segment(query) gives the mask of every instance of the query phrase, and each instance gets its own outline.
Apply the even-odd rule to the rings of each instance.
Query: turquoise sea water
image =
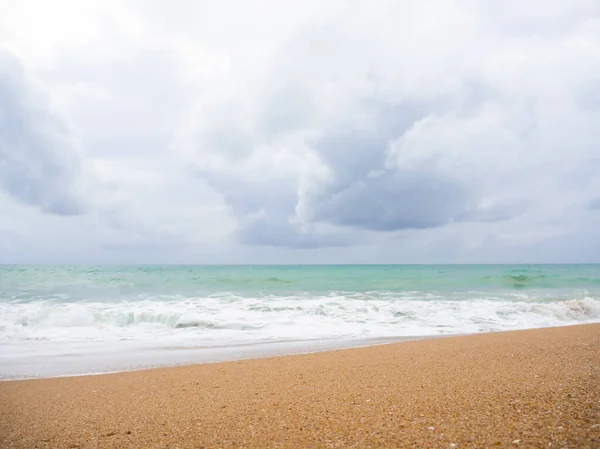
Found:
[[[292,343],[306,351],[326,341],[356,344],[372,339],[394,339],[406,337],[447,335],[561,325],[600,321],[600,265],[352,265],[326,266],[303,266],[0,266],[0,377],[126,369],[141,364],[158,364],[200,361],[202,349],[212,353],[243,355],[256,345]]]

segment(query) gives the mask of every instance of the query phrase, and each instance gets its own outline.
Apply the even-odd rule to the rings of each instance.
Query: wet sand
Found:
[[[208,447],[422,447],[426,448],[499,447],[583,447],[600,448],[600,324],[426,340],[302,355],[91,376],[0,382],[0,447],[119,447],[193,448]]]

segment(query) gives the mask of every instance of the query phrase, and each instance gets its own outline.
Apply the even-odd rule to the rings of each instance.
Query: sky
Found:
[[[84,0],[0,0],[0,263],[197,263],[201,264],[342,263],[537,263],[600,262],[600,3],[596,0],[545,0],[486,2],[471,0],[317,0]]]

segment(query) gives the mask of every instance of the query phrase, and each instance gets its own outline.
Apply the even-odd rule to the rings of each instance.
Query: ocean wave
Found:
[[[429,292],[393,295],[388,292],[364,294],[342,294],[338,293],[329,295],[269,296],[245,298],[233,295],[218,295],[203,298],[185,297],[160,301],[155,298],[114,302],[78,302],[32,301],[25,303],[0,303],[0,340],[36,339],[77,341],[84,340],[152,339],[159,337],[188,338],[199,340],[230,339],[256,341],[295,338],[394,337],[507,330],[580,323],[600,320],[600,300],[583,292],[572,293],[570,298],[518,293],[502,295],[478,292],[438,295]]]

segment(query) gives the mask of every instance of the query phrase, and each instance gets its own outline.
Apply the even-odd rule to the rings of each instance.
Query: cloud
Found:
[[[255,84],[223,92],[215,107],[205,103],[182,147],[187,158],[214,189],[222,193],[237,220],[239,241],[249,244],[299,247],[326,246],[333,241],[320,234],[324,227],[335,234],[357,230],[390,232],[411,229],[429,229],[463,221],[487,223],[515,219],[532,210],[547,211],[549,202],[565,196],[561,189],[578,189],[568,181],[571,173],[582,172],[596,150],[589,137],[598,133],[593,124],[598,117],[595,105],[595,83],[590,66],[600,67],[597,52],[600,41],[587,25],[599,11],[593,5],[556,3],[551,10],[561,12],[542,19],[533,14],[506,14],[496,20],[494,9],[433,3],[446,11],[442,24],[424,8],[417,7],[404,16],[402,7],[388,3],[367,11],[360,6],[344,8],[335,18],[303,28],[285,42]],[[525,23],[535,24],[535,35],[524,28]]]
[[[261,2],[229,2],[201,6],[186,0],[164,10],[159,2],[92,2],[84,8],[65,0],[62,8],[48,7],[31,0],[14,5],[0,20],[0,38],[12,52],[0,55],[0,198],[12,206],[0,219],[0,234],[31,240],[38,224],[51,230],[29,246],[31,252],[59,252],[59,240],[105,261],[136,261],[154,260],[202,257],[205,251],[222,262],[349,262],[514,261],[531,254],[542,260],[558,260],[570,251],[592,257],[581,239],[597,236],[599,178],[600,104],[600,9],[594,0],[510,2],[501,6],[467,0],[430,0],[409,5],[395,1],[288,2],[265,9]],[[31,10],[43,10],[43,21],[31,16]],[[66,221],[59,214],[83,214]],[[69,121],[53,105],[68,111]]]
[[[600,210],[600,197],[598,197],[589,202],[589,208],[591,209]]]
[[[47,94],[41,85],[27,73],[15,56],[5,50],[0,49],[0,185],[11,195],[24,203],[38,207],[44,212],[60,215],[76,215],[86,212],[87,203],[83,164],[77,141],[63,115],[53,107]]]
[[[318,226],[300,225],[290,220],[289,216],[284,214],[279,215],[260,213],[253,216],[252,215],[243,217],[236,234],[240,242],[244,244],[257,245],[276,246],[297,249],[309,249],[325,247],[339,247],[355,245],[362,243],[348,233],[334,232],[319,232]]]
[[[224,58],[182,37],[153,33],[139,15],[124,3],[108,4],[97,2],[82,9],[75,5],[67,6],[69,21],[61,27],[62,14],[47,10],[47,39],[34,39],[27,9],[35,9],[35,1],[16,6],[4,24],[9,31],[7,41],[14,53],[3,53],[4,68],[2,88],[13,96],[12,117],[18,109],[31,130],[28,135],[40,138],[26,149],[7,148],[10,166],[5,173],[16,181],[10,184],[11,196],[32,185],[23,175],[43,162],[45,169],[35,180],[41,197],[14,196],[17,200],[37,205],[46,212],[75,214],[88,212],[86,219],[78,222],[83,238],[89,240],[92,254],[113,253],[115,259],[134,260],[139,249],[154,255],[180,251],[184,246],[198,245],[221,240],[230,227],[223,212],[222,200],[201,182],[179,167],[167,150],[170,140],[198,86],[222,70]],[[57,103],[69,112],[69,121],[55,107]],[[22,208],[14,207],[13,211],[28,219]],[[37,223],[47,223],[38,215],[34,215]],[[81,40],[72,38],[84,29]],[[74,236],[71,245],[82,245]],[[86,152],[79,151],[79,139]],[[15,52],[24,63],[16,60]],[[58,126],[50,126],[51,119]]]
[[[312,219],[318,221],[323,221],[343,226],[351,226],[378,231],[392,231],[404,229],[424,229],[444,225],[453,220],[460,220],[469,210],[469,194],[457,181],[426,173],[387,171],[362,181],[356,180],[341,189],[325,189],[320,191],[317,199],[312,198]]]
[[[589,136],[598,134],[592,122],[597,118],[593,98],[580,107],[576,96],[594,89],[594,79],[588,65],[598,65],[598,38],[587,28],[594,7],[555,5],[565,16],[564,28],[555,14],[542,22],[530,15],[503,16],[494,30],[486,28],[495,11],[466,8],[458,3],[444,15],[444,33],[437,28],[437,19],[418,7],[405,18],[390,4],[372,11],[348,8],[326,23],[302,29],[283,44],[257,84],[223,92],[217,107],[205,104],[183,146],[187,158],[214,189],[222,193],[239,224],[238,236],[243,243],[283,246],[327,245],[331,240],[319,235],[323,225],[342,233],[351,228],[367,231],[393,231],[434,228],[462,221],[487,223],[515,219],[531,209],[543,211],[555,192],[558,199],[570,172],[581,171],[595,150]],[[532,21],[557,31],[545,38],[523,32],[522,23]],[[409,43],[420,38],[419,52]],[[414,18],[423,18],[422,26],[414,26]],[[560,71],[560,77],[546,76]]]

